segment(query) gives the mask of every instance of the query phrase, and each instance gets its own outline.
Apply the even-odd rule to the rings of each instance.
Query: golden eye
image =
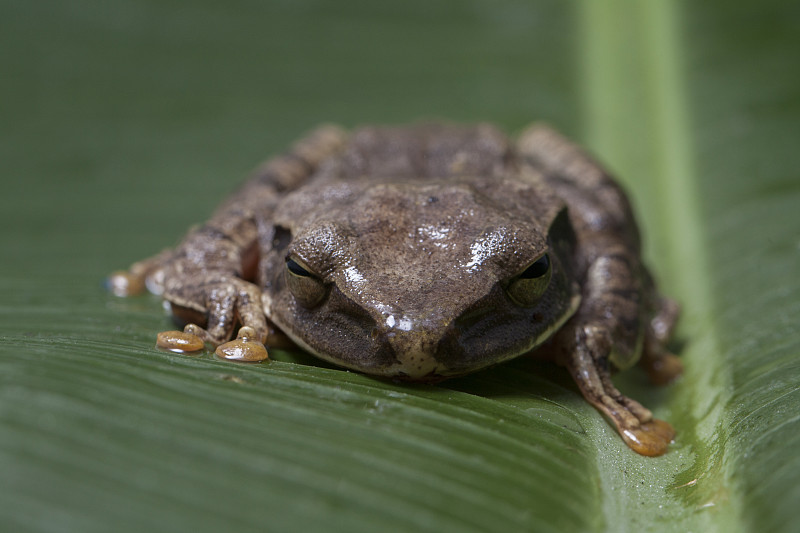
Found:
[[[536,304],[548,287],[551,277],[552,270],[549,256],[545,254],[534,262],[524,271],[518,276],[512,280],[507,289],[507,292],[513,301],[519,305],[525,307],[530,307]]]
[[[328,288],[319,277],[315,275],[298,259],[287,257],[286,264],[286,275],[285,277],[288,288],[300,305],[309,308],[313,308],[322,301],[327,294]]]

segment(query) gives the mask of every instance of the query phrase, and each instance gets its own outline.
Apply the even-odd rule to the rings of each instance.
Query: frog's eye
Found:
[[[302,266],[298,262],[291,258],[287,258],[286,263],[287,268],[289,272],[297,276],[304,277],[311,277],[311,273],[307,269]]]
[[[326,295],[328,289],[321,279],[315,275],[298,259],[291,257],[287,257],[286,264],[286,282],[289,289],[299,303],[304,307],[311,308],[319,304]]]
[[[507,289],[508,294],[514,302],[521,306],[528,307],[535,305],[544,293],[548,286],[552,272],[551,263],[547,254],[545,254],[530,265],[519,275],[511,281]]]

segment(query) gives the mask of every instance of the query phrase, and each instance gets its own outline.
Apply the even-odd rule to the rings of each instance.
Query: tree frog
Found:
[[[579,147],[545,125],[532,124],[513,141],[490,124],[466,125],[432,123],[398,127],[363,127],[349,133],[335,126],[320,126],[283,155],[270,159],[203,224],[191,230],[178,246],[112,275],[109,283],[116,294],[132,294],[146,288],[163,296],[173,314],[186,325],[183,331],[161,333],[158,345],[187,353],[211,344],[222,358],[255,361],[267,359],[266,348],[282,332],[302,349],[345,368],[391,379],[430,382],[477,371],[527,353],[550,359],[567,368],[584,397],[612,422],[626,443],[640,455],[663,455],[674,436],[674,428],[613,387],[611,374],[640,362],[655,383],[667,382],[681,373],[681,362],[665,348],[679,314],[677,303],[660,295],[641,258],[640,238],[627,197],[615,181]]]

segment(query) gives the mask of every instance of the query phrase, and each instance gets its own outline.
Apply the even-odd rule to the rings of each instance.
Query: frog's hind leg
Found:
[[[622,394],[612,383],[606,359],[598,356],[610,348],[610,340],[595,328],[585,327],[576,331],[576,338],[565,346],[567,355],[562,363],[566,366],[584,397],[588,401],[611,420],[627,445],[641,455],[650,456],[662,455],[675,435],[675,431],[669,423],[653,417],[650,411],[634,400]]]
[[[666,345],[672,336],[680,311],[679,305],[673,300],[658,296],[655,305],[656,311],[646,328],[644,345],[640,364],[646,372],[651,382],[657,385],[665,385],[675,380],[683,371],[683,366],[679,358],[667,350]]]

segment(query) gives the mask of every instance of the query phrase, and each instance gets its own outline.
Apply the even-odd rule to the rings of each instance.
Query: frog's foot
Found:
[[[208,277],[205,282],[187,287],[179,283],[168,284],[165,296],[169,301],[173,314],[186,324],[183,332],[165,332],[160,335],[158,346],[173,351],[188,352],[187,345],[201,350],[206,342],[215,347],[215,353],[222,359],[253,362],[269,359],[264,343],[270,335],[270,330],[261,305],[261,290],[255,285],[236,277]],[[241,324],[236,340],[230,340],[236,324]]]
[[[636,401],[625,396],[615,388],[611,381],[610,376],[605,366],[596,362],[586,350],[577,349],[566,365],[585,398],[612,421],[624,441],[633,451],[646,456],[658,456],[664,454],[675,435],[674,429],[666,422],[653,418],[652,413]]]
[[[216,355],[224,359],[245,362],[259,362],[269,359],[265,345],[258,341],[255,329],[244,325],[239,331],[236,339],[219,345],[215,351]],[[156,344],[158,348],[178,353],[192,353],[200,351],[206,346],[202,337],[208,338],[208,333],[195,324],[188,324],[183,331],[166,331],[158,334]]]
[[[196,336],[215,347],[231,339],[235,326],[249,327],[253,332],[247,336],[263,344],[269,332],[265,315],[261,306],[261,290],[255,285],[235,277],[210,275],[204,280],[186,285],[182,281],[167,283],[164,297],[169,302],[173,315],[181,322],[185,324],[184,332]]]

